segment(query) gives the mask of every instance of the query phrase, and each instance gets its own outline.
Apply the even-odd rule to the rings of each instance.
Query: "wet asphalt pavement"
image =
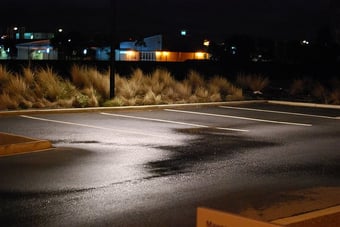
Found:
[[[258,103],[238,106],[193,107],[131,111],[107,111],[88,113],[75,113],[11,116],[0,116],[0,131],[49,140],[53,143],[54,149],[42,152],[0,158],[0,223],[7,226],[195,226],[196,208],[202,206],[237,213],[249,206],[260,208],[285,199],[276,197],[275,193],[287,190],[321,186],[340,186],[340,162],[340,110],[285,106]]]

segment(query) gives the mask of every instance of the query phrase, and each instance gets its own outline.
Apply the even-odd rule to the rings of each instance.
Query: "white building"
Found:
[[[188,51],[174,50],[166,50],[163,46],[163,35],[156,35],[149,37],[145,38],[142,40],[121,42],[119,50],[116,50],[116,61],[159,61],[180,62],[188,60],[206,60],[210,59],[210,55],[206,52],[201,50],[192,50]],[[203,47],[203,40],[202,45]]]
[[[29,42],[27,43],[17,44],[16,47],[18,51],[17,54],[17,59],[20,60],[56,60],[58,59],[58,55],[57,51],[53,49],[51,45],[50,40],[41,40],[37,41]]]

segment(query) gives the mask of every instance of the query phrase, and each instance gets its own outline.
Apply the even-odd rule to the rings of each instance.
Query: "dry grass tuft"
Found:
[[[0,110],[14,109],[18,109],[19,105],[19,103],[12,97],[7,93],[3,93],[1,94],[0,95]]]
[[[187,78],[187,83],[190,83],[192,87],[194,90],[200,87],[204,87],[205,85],[205,81],[202,75],[197,72],[197,71],[192,70],[190,71],[189,72]]]
[[[338,89],[331,91],[329,96],[329,100],[331,104],[339,105],[340,103],[340,86]]]
[[[37,87],[39,86],[40,87],[43,94],[43,97],[52,102],[55,102],[63,92],[63,87],[61,78],[55,73],[53,71],[51,68],[43,68],[39,70],[38,69],[36,79]]]
[[[96,69],[92,67],[73,65],[71,69],[71,73],[72,81],[75,85],[77,87],[80,89],[87,89],[91,88],[95,89],[99,97],[104,98],[102,99],[107,99],[109,96],[110,91],[109,90],[109,77],[110,73],[109,71],[102,73],[100,72]]]
[[[329,93],[327,89],[324,85],[319,82],[316,82],[313,87],[311,94],[320,102],[328,104]]]
[[[293,95],[297,95],[303,93],[304,89],[305,89],[304,86],[305,81],[302,79],[296,79],[291,83],[290,90],[290,94]]]
[[[270,82],[268,78],[263,76],[264,75],[256,74],[246,74],[240,73],[242,74],[238,74],[236,81],[242,88],[249,89],[254,93],[262,93],[264,88],[265,88],[269,85],[269,81]]]
[[[122,77],[117,74],[115,76],[115,91],[116,97],[111,100],[108,99],[109,93],[109,72],[100,72],[94,68],[83,66],[74,65],[71,69],[72,81],[66,80],[57,74],[49,67],[39,69],[23,68],[22,75],[16,75],[10,72],[5,67],[0,66],[1,93],[0,94],[0,109],[34,108],[85,107],[106,106],[141,105],[166,104],[171,103],[204,102],[219,101],[233,99],[242,99],[242,90],[241,90],[222,77],[215,77],[207,81],[197,71],[190,71],[186,79],[182,81],[176,81],[168,70],[161,68],[155,69],[151,74],[146,74],[140,69],[134,70],[130,77]]]
[[[10,71],[8,71],[6,67],[2,65],[0,65],[0,86],[7,82],[13,75]]]

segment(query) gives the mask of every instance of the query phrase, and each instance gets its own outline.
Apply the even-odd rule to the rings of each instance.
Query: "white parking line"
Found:
[[[232,131],[244,132],[248,132],[250,130],[238,129],[232,128],[214,127],[204,125],[196,124],[189,123],[176,121],[166,120],[161,119],[149,118],[133,116],[117,114],[107,113],[101,112],[102,115],[105,115],[119,117],[125,118],[136,119],[142,120],[159,122],[166,123],[183,125],[195,127],[206,128],[213,128],[221,130]]]
[[[266,110],[250,108],[233,107],[229,106],[218,106],[221,108],[230,109],[243,110],[254,111],[261,112],[274,113],[283,114],[299,116],[312,117],[316,118],[333,119],[340,119],[337,117],[333,117],[318,115],[307,114],[292,112],[278,111]]]
[[[188,111],[169,109],[163,109],[166,111],[182,113],[200,115],[217,117],[230,118],[236,119],[253,121],[270,123],[279,124],[291,125],[298,126],[310,127],[313,125],[309,124],[297,123],[293,122],[277,121],[261,119],[253,118],[242,117],[230,115],[226,115],[216,114],[206,113],[200,112]]]
[[[83,127],[96,129],[110,131],[118,133],[120,133],[135,134],[145,136],[149,136],[161,138],[172,139],[169,137],[158,135],[152,134],[147,132],[147,131],[140,132],[136,131],[126,130],[116,129],[103,127],[85,124],[76,123],[64,121],[55,120],[43,118],[35,117],[24,115],[20,115],[20,117],[36,120],[42,121],[55,123],[69,125],[78,126]]]

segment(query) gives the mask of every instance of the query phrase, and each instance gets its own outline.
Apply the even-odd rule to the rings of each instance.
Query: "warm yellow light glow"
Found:
[[[136,51],[131,50],[126,52],[127,60],[138,60],[136,58],[137,54]]]
[[[170,52],[166,51],[156,51],[156,56],[157,60],[162,61],[167,61],[170,54]]]
[[[202,52],[196,52],[195,55],[196,59],[204,59],[204,55],[206,55]]]
[[[208,40],[204,40],[203,45],[205,46],[209,46],[210,45],[210,41]]]

